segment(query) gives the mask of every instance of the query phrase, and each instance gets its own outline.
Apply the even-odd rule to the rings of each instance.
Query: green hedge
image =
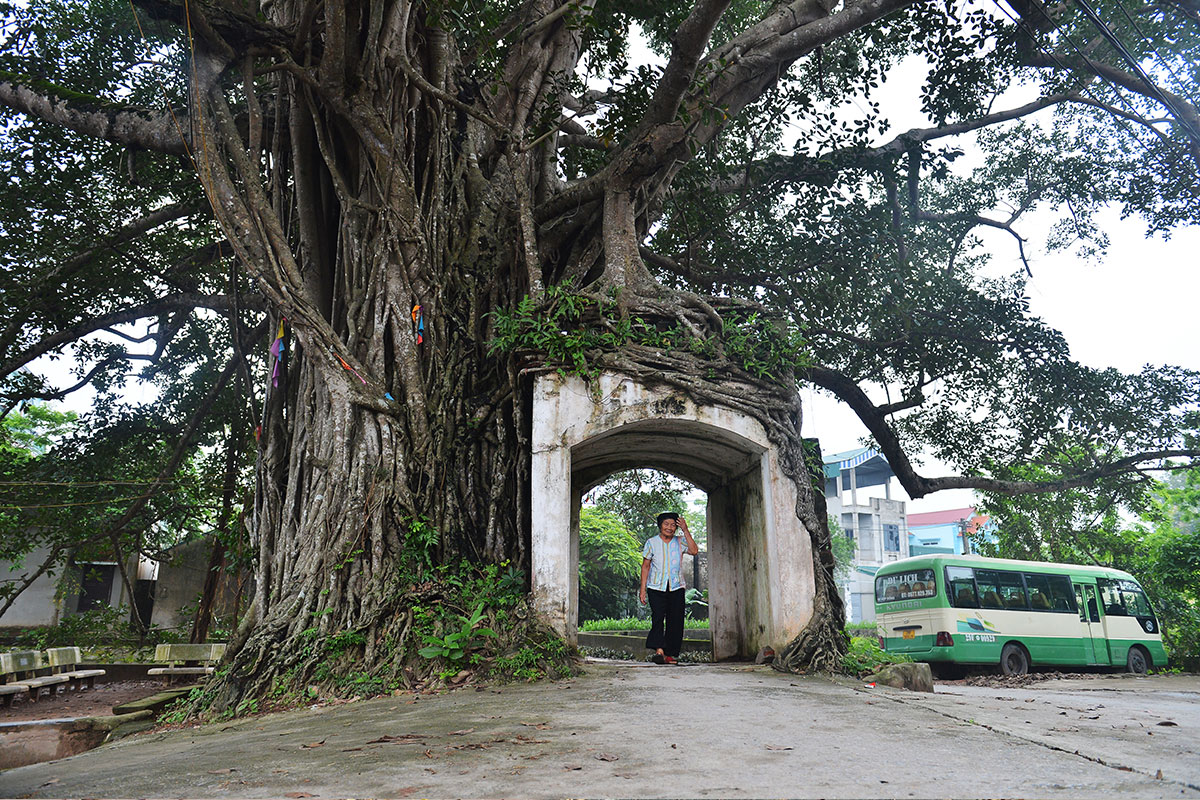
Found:
[[[587,620],[580,623],[579,630],[586,632],[599,631],[641,631],[648,630],[651,624],[650,619],[626,618],[618,619],[607,618],[603,619]],[[684,623],[685,629],[709,629],[709,621],[705,619],[695,619],[685,618]]]

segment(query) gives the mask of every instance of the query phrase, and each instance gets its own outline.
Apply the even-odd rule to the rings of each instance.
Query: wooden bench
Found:
[[[11,703],[13,696],[27,691],[31,702],[37,702],[44,688],[52,694],[56,694],[58,685],[68,684],[69,679],[66,675],[49,674],[49,668],[43,665],[42,652],[36,651],[17,651],[0,654],[0,674],[4,675],[4,692],[1,698],[5,706]]]
[[[149,675],[162,677],[164,684],[169,685],[173,677],[192,677],[202,680],[213,672],[216,664],[224,655],[226,648],[225,643],[213,643],[209,644],[160,644],[155,647],[155,662],[166,663],[167,667],[156,667],[148,670]]]
[[[47,648],[46,654],[53,674],[68,676],[68,687],[74,689],[93,688],[95,678],[106,674],[104,669],[93,669],[83,670],[75,669],[82,659],[80,647]]]

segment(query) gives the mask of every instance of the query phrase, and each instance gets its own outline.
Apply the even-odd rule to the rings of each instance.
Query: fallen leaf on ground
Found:
[[[311,749],[320,747],[325,744],[325,740],[320,741],[302,745],[300,749]]]
[[[582,770],[582,765],[573,764],[564,765],[564,770],[573,771]]]
[[[58,778],[53,778],[40,785],[39,788],[52,785],[57,783],[61,780]]]
[[[780,751],[793,750],[794,748],[790,746],[783,746],[767,745],[765,749],[776,751]]]
[[[531,727],[539,730],[543,730],[548,729],[551,727],[549,723],[544,722],[540,723],[534,722],[521,722],[520,724],[524,726]]]
[[[1159,726],[1177,726],[1177,723],[1169,720],[1165,720],[1155,723]]]
[[[464,729],[450,732],[449,736],[450,735],[454,736],[463,735],[467,735],[474,732],[476,730],[473,728],[467,728],[469,729]]]
[[[284,797],[291,798],[308,798],[317,797],[319,796],[310,793],[304,792],[288,792],[290,793],[285,793]]]
[[[1163,773],[1161,769],[1158,769],[1156,773],[1155,778],[1157,780],[1163,780]]]
[[[223,768],[225,769],[210,770],[207,774],[220,775],[226,775],[230,774],[235,771],[233,768]]]
[[[368,741],[367,744],[398,742],[411,742],[426,738],[422,735],[411,733],[398,735],[384,735],[378,738]]]
[[[619,760],[619,756],[611,754],[604,753],[600,753],[595,756],[596,759],[607,762],[611,762]]]

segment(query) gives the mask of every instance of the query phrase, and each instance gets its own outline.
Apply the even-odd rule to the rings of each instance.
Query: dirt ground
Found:
[[[99,684],[90,689],[72,691],[60,686],[54,696],[43,694],[37,702],[31,702],[27,694],[17,695],[10,706],[0,708],[0,723],[52,719],[103,716],[111,715],[113,706],[152,695],[161,690],[161,683],[156,681],[125,681]]]

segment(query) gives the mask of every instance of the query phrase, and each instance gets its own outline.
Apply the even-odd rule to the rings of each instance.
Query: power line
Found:
[[[1033,28],[1022,17],[1016,16],[1001,5],[1000,0],[992,0],[997,8],[1020,29],[1024,31],[1037,49],[1063,71],[1072,72],[1071,68],[1056,55],[1040,43]],[[1113,113],[1113,117],[1132,139],[1146,151],[1147,155],[1156,160],[1163,169],[1169,171],[1170,165],[1164,162],[1140,137],[1120,115]],[[1119,88],[1103,75],[1096,75],[1114,92],[1119,102],[1127,108],[1130,115],[1136,118],[1142,118],[1140,113],[1121,92]],[[1099,98],[1086,84],[1081,91],[1087,95],[1101,108],[1107,108],[1108,104]],[[1086,62],[1090,61],[1080,48],[1068,34],[1064,34],[1064,39]],[[1036,1],[1035,6],[1048,21],[1056,23]]]
[[[1151,95],[1171,111],[1174,117],[1186,130],[1194,142],[1200,145],[1200,132],[1180,110],[1174,100],[1162,92],[1121,41],[1099,17],[1086,0],[1075,0],[1094,26],[1100,33],[1118,52],[1149,91]]]
[[[1175,80],[1178,88],[1187,94],[1189,100],[1196,104],[1196,98],[1188,84],[1172,67],[1168,60],[1161,56],[1155,48],[1153,41],[1140,27],[1122,3],[1118,2],[1117,6],[1125,18],[1136,33],[1146,44],[1150,45],[1150,52]]]

